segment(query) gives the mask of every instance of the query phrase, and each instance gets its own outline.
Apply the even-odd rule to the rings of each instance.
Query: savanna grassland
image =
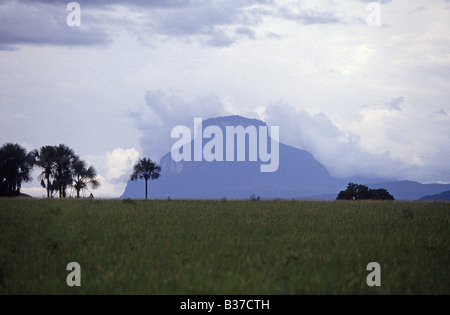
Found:
[[[297,201],[293,200],[255,201],[208,200],[202,201],[177,200],[92,200],[0,199],[0,294],[277,294],[450,294],[450,202],[355,202]],[[81,287],[69,287],[66,283],[67,272],[66,267],[69,262],[78,262],[81,267]],[[366,269],[368,262],[378,262],[381,267],[381,287],[369,287],[365,281],[369,273]]]

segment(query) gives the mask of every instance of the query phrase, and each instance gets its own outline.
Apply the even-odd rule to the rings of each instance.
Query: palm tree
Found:
[[[0,195],[13,196],[19,196],[22,182],[28,182],[32,181],[32,177],[30,175],[31,170],[33,167],[34,161],[33,154],[25,152],[27,150],[18,144],[6,143],[0,149]]]
[[[72,185],[72,163],[78,159],[73,150],[64,144],[61,144],[55,147],[55,172],[54,176],[56,185],[59,193],[59,198],[66,198],[66,193],[67,187]]]
[[[54,177],[55,173],[56,146],[44,146],[37,150],[33,151],[36,160],[36,164],[43,169],[41,173],[38,177],[38,180],[40,180],[41,186],[46,189],[47,193],[47,198],[50,198],[50,193],[54,188],[50,180]],[[43,182],[45,178],[46,182]]]
[[[149,158],[142,157],[134,166],[134,169],[130,179],[135,182],[138,178],[140,179],[144,179],[145,181],[145,199],[147,199],[147,187],[148,187],[147,183],[149,179],[157,179],[160,177],[161,167],[154,162]]]
[[[90,186],[94,189],[100,188],[100,182],[96,179],[97,175],[96,171],[92,165],[88,167],[85,161],[77,159],[73,162],[72,166],[73,186],[77,193],[77,198],[80,198],[80,191],[86,189]]]

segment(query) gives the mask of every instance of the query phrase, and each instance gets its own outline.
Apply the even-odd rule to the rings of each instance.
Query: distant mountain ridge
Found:
[[[260,161],[225,162],[187,161],[174,162],[170,152],[161,158],[160,163],[162,170],[160,179],[149,182],[149,198],[158,199],[176,198],[181,199],[216,199],[220,198],[237,199],[247,199],[253,194],[262,198],[288,198],[321,199],[334,200],[340,190],[344,190],[348,182],[355,182],[355,179],[337,179],[330,176],[328,170],[312,156],[309,152],[279,143],[279,167],[277,171],[272,173],[260,173]],[[365,178],[359,178],[358,183],[365,184],[372,188],[386,188],[396,199],[405,200],[416,200],[422,196],[441,192],[450,189],[450,185],[433,184],[427,185],[409,181],[392,181],[386,180],[380,183],[368,184],[372,180]],[[255,119],[250,119],[239,116],[227,116],[203,120],[203,130],[209,126],[219,126],[225,135],[225,126],[241,126],[245,128],[249,126],[268,126],[265,122]],[[144,198],[144,185],[141,181],[133,182],[129,181],[121,198]],[[248,146],[245,154],[248,156]],[[202,141],[204,146],[207,141]]]
[[[437,194],[425,196],[419,199],[421,201],[450,201],[450,190]]]
[[[374,189],[383,188],[387,189],[390,193],[394,195],[396,199],[403,200],[417,200],[423,196],[437,194],[445,191],[450,189],[450,184],[423,184],[413,181],[404,180],[400,181],[385,182],[368,184],[367,185],[368,187]]]

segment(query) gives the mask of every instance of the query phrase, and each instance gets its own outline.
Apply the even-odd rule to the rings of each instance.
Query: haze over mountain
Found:
[[[430,195],[425,196],[419,199],[421,201],[450,201],[450,190],[438,194]]]
[[[425,185],[413,182],[362,178],[349,178],[339,179],[331,177],[327,169],[312,156],[309,152],[279,143],[279,167],[276,172],[266,173],[260,172],[260,164],[268,164],[259,160],[254,162],[248,161],[249,152],[248,148],[249,138],[246,137],[246,160],[241,162],[217,161],[210,162],[204,161],[186,161],[174,162],[170,152],[161,158],[162,175],[159,180],[149,182],[149,198],[219,198],[246,199],[253,195],[263,198],[297,198],[320,199],[335,199],[339,191],[345,188],[348,182],[369,183],[371,188],[385,188],[393,194],[396,199],[414,200],[428,194],[441,192],[450,189],[450,185]],[[223,135],[225,135],[226,126],[241,126],[245,128],[249,126],[264,127],[268,125],[260,120],[246,118],[239,116],[229,116],[225,117],[213,118],[203,121],[203,130],[209,126],[217,126],[221,128]],[[129,181],[125,191],[121,198],[144,198],[144,185],[142,180],[135,182]],[[203,138],[203,147],[210,140]]]
[[[398,199],[407,200],[416,200],[424,196],[439,194],[445,191],[450,189],[450,184],[422,184],[414,181],[402,180],[403,181],[383,182],[372,184],[368,184],[368,187],[375,189],[382,188],[386,189]]]

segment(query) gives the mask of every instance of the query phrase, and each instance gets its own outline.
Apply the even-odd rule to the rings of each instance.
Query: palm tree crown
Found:
[[[135,182],[138,178],[140,179],[144,179],[145,181],[145,199],[147,199],[147,183],[149,179],[153,179],[151,180],[157,179],[160,177],[161,167],[149,158],[142,157],[134,166],[133,172],[130,179]]]
[[[26,149],[18,144],[6,143],[0,149],[0,195],[13,196],[19,196],[22,182],[29,182],[33,180],[30,173],[34,163],[34,157],[32,153],[27,153]]]
[[[55,168],[56,150],[55,146],[44,146],[37,150],[33,151],[36,161],[36,165],[42,168],[42,173],[38,176],[38,180],[40,180],[41,186],[46,189],[47,193],[47,198],[51,197],[50,196],[50,192],[56,188],[52,185],[51,181],[55,175]],[[45,178],[46,182],[43,182]]]
[[[90,186],[94,189],[100,187],[100,182],[96,179],[97,175],[96,171],[92,165],[88,167],[87,166],[86,162],[82,160],[76,159],[72,164],[73,187],[74,187],[77,193],[77,198],[81,197],[80,196],[80,191],[87,189],[88,186]]]
[[[55,167],[55,181],[57,188],[59,192],[59,198],[66,198],[66,191],[68,187],[72,185],[72,173],[71,171],[72,163],[78,159],[73,150],[64,144],[61,144],[55,147],[55,161],[54,159]]]

